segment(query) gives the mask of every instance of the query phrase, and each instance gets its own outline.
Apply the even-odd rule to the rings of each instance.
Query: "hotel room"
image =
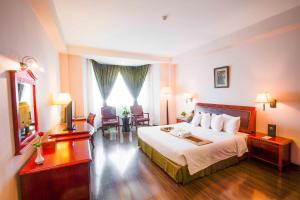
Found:
[[[0,23],[1,27],[0,42],[0,138],[0,200],[34,200],[99,199],[103,200],[132,199],[236,199],[241,200],[288,199],[300,199],[300,52],[300,0],[191,0],[185,1],[159,0],[0,0]]]

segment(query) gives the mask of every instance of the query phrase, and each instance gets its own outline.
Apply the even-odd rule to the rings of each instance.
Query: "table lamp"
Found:
[[[66,111],[65,113],[66,105],[71,101],[72,101],[71,97],[69,93],[59,93],[57,97],[55,97],[53,101],[53,105],[62,105],[64,109],[62,109],[62,114],[61,112],[62,118],[62,122],[65,122],[66,120],[65,115]]]

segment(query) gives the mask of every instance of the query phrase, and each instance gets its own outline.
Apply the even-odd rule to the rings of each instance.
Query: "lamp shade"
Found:
[[[59,93],[57,97],[54,99],[53,104],[54,105],[65,105],[67,104],[72,100],[70,94],[68,93]]]
[[[263,93],[261,93],[257,94],[256,101],[258,103],[269,103],[271,100],[272,99],[269,93],[265,92]]]
[[[184,93],[184,95],[185,99],[189,99],[193,98],[192,94],[190,93]]]
[[[162,88],[162,94],[166,96],[171,95],[172,92],[171,87],[167,86],[166,86]]]

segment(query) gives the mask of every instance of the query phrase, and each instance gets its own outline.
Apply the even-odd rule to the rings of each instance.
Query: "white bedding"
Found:
[[[177,123],[179,124],[168,125],[178,129],[183,129],[193,133],[191,134],[199,137],[213,142],[202,146],[198,146],[190,142],[166,133],[159,129],[164,126],[148,127],[142,127],[138,129],[138,135],[140,139],[141,139],[170,160],[182,166],[187,165],[190,175],[192,175],[201,170],[219,161],[224,160],[230,157],[235,156],[241,156],[248,151],[246,142],[247,134],[243,133],[238,133],[234,135],[223,132],[217,132],[211,129],[207,129],[200,127],[195,127],[188,123]]]

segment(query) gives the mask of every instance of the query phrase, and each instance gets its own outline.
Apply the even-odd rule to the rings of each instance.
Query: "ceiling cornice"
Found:
[[[67,50],[69,54],[79,55],[84,56],[103,56],[121,58],[126,58],[130,59],[143,60],[160,62],[167,63],[171,62],[171,57],[166,57],[154,55],[130,52],[115,50],[96,48],[76,45],[70,44],[71,45],[67,45]]]

